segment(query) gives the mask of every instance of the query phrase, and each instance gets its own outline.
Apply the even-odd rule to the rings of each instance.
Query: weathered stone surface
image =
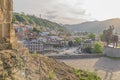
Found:
[[[0,37],[10,37],[10,29],[12,22],[12,16],[13,4],[12,6],[13,2],[12,0],[0,0],[0,25],[1,23],[0,28],[0,32],[1,30],[0,35],[1,33]]]
[[[5,43],[4,45],[5,42],[9,44],[9,48],[14,49],[15,48],[17,43],[17,39],[15,35],[15,33],[12,22],[12,18],[13,4],[13,0],[0,0],[0,50],[3,49],[7,49],[8,47],[7,48]],[[4,43],[3,44],[1,40],[2,40],[5,39]]]
[[[0,80],[16,80],[15,77],[16,74],[19,70],[20,72],[20,70],[23,66],[24,64],[22,60],[22,57],[21,59],[19,55],[18,57],[18,53],[12,50],[4,50],[0,51]]]

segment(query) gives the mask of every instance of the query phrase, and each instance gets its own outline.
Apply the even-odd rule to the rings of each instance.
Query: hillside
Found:
[[[73,31],[83,31],[97,33],[103,33],[101,32],[110,26],[108,25],[114,25],[115,27],[115,33],[116,31],[119,35],[120,33],[120,19],[118,18],[112,18],[114,19],[110,19],[102,21],[93,21],[85,22],[80,24],[70,25],[65,25],[66,28]]]
[[[81,70],[77,70],[68,66],[62,62],[58,61],[54,59],[49,58],[38,54],[24,54],[24,57],[23,54],[19,54],[19,52],[12,50],[3,50],[1,51],[0,52],[0,80],[102,80],[93,73],[88,72]]]
[[[46,30],[56,30],[62,32],[64,32],[65,28],[62,26],[54,22],[48,21],[48,20],[37,17],[34,15],[26,15],[23,13],[13,13],[13,23],[17,22],[30,25],[37,27],[41,30],[39,31]]]

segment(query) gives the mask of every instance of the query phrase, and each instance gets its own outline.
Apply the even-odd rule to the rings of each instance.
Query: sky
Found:
[[[119,7],[120,9],[120,0],[13,0],[14,2],[14,12],[24,12],[26,14],[30,14],[34,15],[33,14],[39,17],[41,15],[42,18],[47,19],[51,21],[63,24],[76,24],[86,21],[103,20],[104,20],[112,18],[120,18],[120,12]]]

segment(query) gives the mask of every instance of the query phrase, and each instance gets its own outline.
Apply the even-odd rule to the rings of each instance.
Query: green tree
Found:
[[[15,19],[20,22],[25,22],[25,19],[21,16],[20,15],[17,15],[13,18],[17,18]]]
[[[94,33],[90,33],[88,36],[90,39],[95,40],[96,35]]]
[[[75,37],[75,41],[77,44],[81,44],[81,38],[77,37],[76,39]]]
[[[96,42],[94,45],[93,52],[96,53],[102,53],[103,51],[103,46],[100,42]]]
[[[16,20],[16,17],[13,16],[12,21],[14,24]]]
[[[33,28],[33,32],[40,32],[40,30],[36,28]]]
[[[100,34],[100,39],[101,41],[105,41],[105,35],[104,34]]]
[[[71,48],[73,45],[73,41],[69,41],[68,44]]]

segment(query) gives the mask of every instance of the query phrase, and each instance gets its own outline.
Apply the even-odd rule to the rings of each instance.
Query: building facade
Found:
[[[34,40],[30,41],[24,41],[24,47],[25,47],[29,49],[29,51],[33,53],[33,52],[42,53],[44,51],[43,44],[37,40]]]

